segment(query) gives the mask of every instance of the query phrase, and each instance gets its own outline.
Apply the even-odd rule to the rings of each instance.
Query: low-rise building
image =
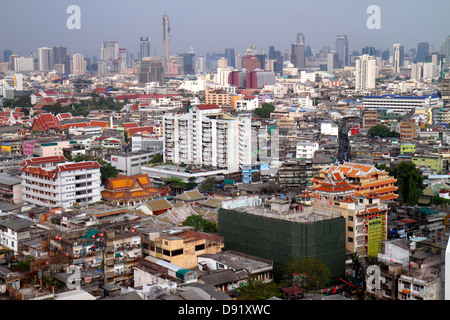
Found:
[[[101,165],[96,161],[89,161],[74,163],[64,162],[66,159],[62,157],[44,157],[40,158],[32,158],[23,162],[20,170],[22,173],[21,177],[22,181],[22,198],[24,203],[53,208],[54,207],[64,207],[68,208],[80,203],[94,203],[100,201],[101,197],[100,192],[100,169]]]

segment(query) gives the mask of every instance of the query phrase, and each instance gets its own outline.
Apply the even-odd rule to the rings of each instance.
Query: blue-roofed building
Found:
[[[378,96],[368,95],[363,98],[363,108],[369,110],[375,110],[386,109],[390,110],[394,113],[399,114],[405,114],[410,112],[414,112],[416,108],[422,108],[431,109],[437,107],[439,107],[441,98],[437,95],[412,96],[390,95],[384,95]]]

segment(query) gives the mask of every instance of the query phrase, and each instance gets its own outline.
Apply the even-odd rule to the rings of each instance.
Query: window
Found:
[[[195,251],[198,251],[206,249],[205,248],[205,244],[203,244],[195,246]]]
[[[352,237],[348,237],[348,240],[346,240],[350,243],[353,243],[353,238]]]
[[[349,226],[348,229],[349,232],[353,232],[353,227]]]
[[[174,250],[171,252],[171,256],[173,257],[175,256],[182,255],[183,253],[183,249],[177,249],[179,250]]]

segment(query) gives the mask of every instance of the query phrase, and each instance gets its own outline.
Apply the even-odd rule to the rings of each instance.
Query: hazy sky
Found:
[[[162,16],[166,11],[170,21],[172,54],[183,53],[192,45],[198,57],[210,52],[223,53],[225,48],[235,48],[237,53],[243,53],[248,48],[254,45],[258,51],[263,49],[267,52],[270,45],[283,52],[295,42],[297,30],[303,32],[306,44],[318,52],[325,44],[333,49],[337,34],[347,34],[349,41],[350,53],[369,44],[383,50],[391,49],[394,42],[402,42],[406,49],[417,47],[418,42],[428,41],[437,51],[450,33],[450,0],[236,0],[217,1],[213,0],[16,0],[0,0],[0,55],[6,49],[10,49],[16,54],[27,55],[31,52],[37,52],[37,47],[62,45],[67,47],[69,54],[80,53],[86,56],[100,56],[101,41],[118,41],[121,47],[137,54],[139,47],[139,36],[150,36],[152,54],[161,55]],[[78,5],[81,10],[81,30],[69,30],[65,24],[69,16],[66,12],[69,5]],[[381,30],[369,30],[365,23],[370,16],[366,11],[370,5],[378,5],[381,11]]]

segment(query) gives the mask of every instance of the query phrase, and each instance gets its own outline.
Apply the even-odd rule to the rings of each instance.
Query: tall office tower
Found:
[[[291,62],[294,66],[296,68],[305,68],[306,63],[305,52],[305,44],[303,43],[296,43],[291,45]]]
[[[337,52],[333,51],[327,54],[327,72],[332,75],[333,75],[334,71],[334,69],[338,69],[340,67],[341,63],[341,62],[339,59],[339,55]]]
[[[167,68],[167,65],[169,61],[170,53],[170,25],[168,16],[165,13],[162,20],[162,60],[165,68]]]
[[[417,49],[416,58],[415,62],[417,63],[421,62],[425,62],[426,59],[429,53],[429,46],[428,42],[421,42],[420,44],[419,42]]]
[[[106,41],[102,43],[101,54],[101,60],[104,64],[105,62],[106,69],[106,73],[117,73],[119,69],[119,43],[116,41]]]
[[[196,67],[195,65],[196,74],[205,74],[206,72],[206,64],[205,57],[198,57],[196,60]]]
[[[14,53],[11,50],[7,49],[5,51],[4,49],[3,56],[3,62],[9,62],[9,60],[10,56]]]
[[[312,54],[312,50],[310,46],[311,45],[307,45],[305,51],[305,55],[306,57],[310,57],[314,54]]]
[[[125,70],[127,66],[127,52],[126,48],[119,48],[118,66],[118,72],[121,73],[125,73]]]
[[[15,71],[33,71],[34,69],[34,65],[33,58],[17,57],[19,58],[15,58],[14,61]]]
[[[381,53],[381,59],[385,61],[388,61],[390,57],[390,54],[389,49],[387,49]]]
[[[151,50],[149,37],[140,37],[140,60],[142,61],[143,58],[152,56],[151,55]]]
[[[194,49],[191,45],[188,50],[188,52],[183,54],[183,66],[184,74],[187,75],[194,75],[195,73],[195,54]]]
[[[442,44],[441,49],[441,54],[445,56],[445,66],[450,66],[450,34],[448,37],[447,35],[445,42]]]
[[[375,88],[375,81],[377,72],[376,65],[376,60],[374,56],[368,55],[363,55],[359,57],[355,60],[356,68],[356,73],[355,90],[369,90]]]
[[[11,54],[13,55],[10,55],[9,60],[9,67],[8,65],[9,70],[15,70],[15,59],[18,58],[19,58],[19,56],[15,54]]]
[[[236,66],[235,49],[233,48],[229,48],[225,49],[225,58],[226,58],[228,62],[228,66],[235,68]]]
[[[70,73],[70,57],[67,53],[67,48],[63,46],[57,46],[53,47],[53,56],[54,64],[64,64],[65,71],[66,75]]]
[[[305,44],[305,38],[302,32],[297,32],[297,34],[296,43],[303,44]]]
[[[255,56],[245,55],[247,56],[242,57],[242,68],[248,69],[246,70],[248,71],[253,71],[256,69],[261,69],[261,67],[260,60]]]
[[[372,56],[376,56],[376,51],[375,47],[371,46],[367,45],[369,46],[367,46],[363,48],[362,49],[361,53],[362,55],[367,54]]]
[[[422,62],[419,62],[411,64],[411,76],[410,78],[419,82],[421,82],[423,77],[423,67],[424,63]]]
[[[335,50],[338,54],[338,58],[340,62],[340,67],[348,66],[348,61],[349,51],[348,40],[346,35],[338,35],[335,44]]]
[[[238,171],[242,165],[249,165],[251,160],[251,119],[242,117],[236,118],[225,117],[219,106],[213,105],[195,105],[190,108],[188,113],[177,115],[163,115],[163,134],[164,162],[186,163],[213,167],[233,172]]]
[[[403,68],[404,52],[404,47],[402,44],[398,43],[394,43],[393,48],[394,54],[393,52],[394,66],[394,73],[399,74],[401,71],[402,66]]]
[[[73,67],[72,68],[72,73],[75,74],[81,74],[85,72],[86,70],[86,64],[84,58],[84,56],[78,53],[75,53],[72,58],[72,63]]]
[[[138,85],[142,87],[147,83],[154,82],[159,82],[159,85],[164,85],[164,67],[160,57],[145,57],[140,63],[138,73]]]
[[[274,65],[274,72],[279,74],[282,75],[283,65],[283,58],[280,50],[275,50],[274,46],[269,46],[269,53],[268,58],[271,60],[275,60]]]
[[[40,47],[42,48],[38,48],[38,70],[43,72],[47,72],[52,70],[54,65],[54,61],[53,50],[52,48],[44,47]]]

